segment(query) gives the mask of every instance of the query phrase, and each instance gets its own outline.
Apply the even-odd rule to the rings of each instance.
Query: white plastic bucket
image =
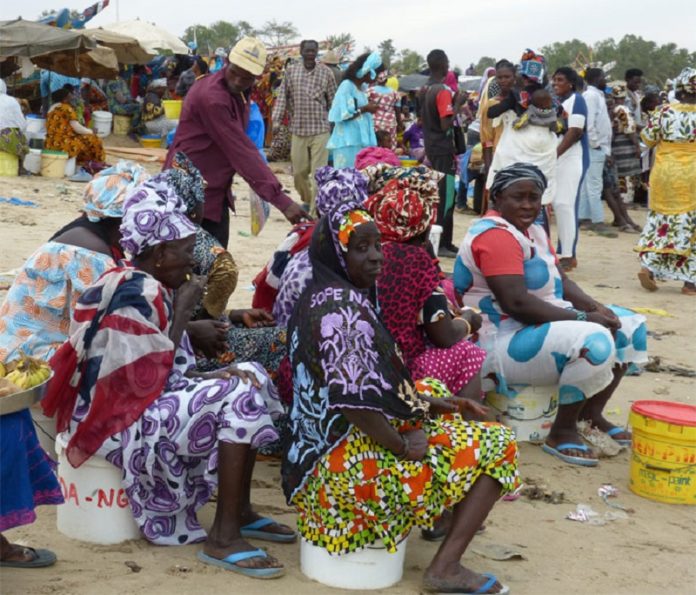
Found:
[[[87,542],[107,545],[140,538],[140,532],[133,518],[125,491],[121,485],[122,471],[97,455],[91,457],[76,470],[67,460],[64,450],[68,442],[63,434],[58,434],[56,441],[56,452],[58,456],[58,464],[57,473],[65,501],[63,505],[57,507],[57,530],[68,537]]]
[[[41,153],[42,153],[41,149],[30,149],[28,154],[24,157],[23,165],[24,169],[36,175],[40,174],[41,168]]]
[[[486,394],[486,403],[500,415],[501,422],[512,429],[515,433],[518,441],[539,443],[545,440],[554,421],[558,408],[558,386],[532,386],[520,388],[516,398],[509,398],[493,391]]]
[[[105,137],[111,134],[112,121],[113,117],[112,113],[107,111],[95,111],[92,115],[93,128],[96,135],[100,137]]]
[[[40,117],[32,114],[31,114],[26,117],[27,126],[25,132],[28,135],[33,135],[40,136],[46,134],[46,119]]]
[[[440,240],[443,230],[442,226],[436,225],[432,225],[430,231],[429,235],[429,239],[433,248],[435,256],[438,253]]]
[[[396,553],[389,554],[380,541],[369,547],[358,552],[342,555],[330,555],[326,549],[314,545],[302,539],[300,549],[301,570],[305,576],[330,587],[355,590],[373,590],[387,588],[399,582],[402,578],[407,542],[407,537],[397,547]]]
[[[65,166],[65,176],[70,177],[74,175],[76,170],[76,157],[71,157],[67,159]]]

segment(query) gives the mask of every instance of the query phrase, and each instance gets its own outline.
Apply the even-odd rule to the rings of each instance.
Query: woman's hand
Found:
[[[379,106],[375,103],[370,102],[364,106],[360,109],[361,113],[369,113],[373,114],[377,112],[379,110]]]
[[[192,311],[201,299],[207,283],[207,276],[192,275],[191,279],[182,284],[176,292],[175,299],[175,309],[178,311]]]
[[[238,377],[244,382],[250,382],[256,389],[261,389],[261,384],[256,376],[253,372],[239,368],[239,367],[234,364],[211,372],[194,372],[194,376],[205,379],[219,379],[228,380],[234,377]]]
[[[489,412],[488,408],[477,403],[469,399],[461,397],[449,397],[439,398],[420,395],[420,399],[429,403],[430,407],[429,410],[431,414],[439,415],[455,413],[459,413],[468,419],[476,419],[480,420],[485,419]]]
[[[243,324],[246,328],[258,328],[275,326],[276,323],[272,315],[265,310],[257,308],[252,309],[236,310],[230,311],[229,316],[230,321],[237,324],[239,323]]]
[[[600,311],[599,308],[593,312],[589,312],[588,311],[586,321],[596,323],[601,325],[613,332],[622,327],[618,317],[610,310],[603,306],[602,307],[604,311]]]
[[[208,358],[212,359],[224,352],[227,348],[227,334],[229,327],[228,323],[217,320],[199,320],[189,322],[186,329],[192,344],[195,349],[201,352]]]
[[[468,322],[471,328],[471,334],[475,333],[481,328],[482,324],[482,319],[481,315],[476,312],[472,309],[464,309],[460,311],[460,317]]]
[[[401,454],[401,458],[405,460],[416,461],[421,461],[424,457],[427,451],[428,444],[426,435],[424,431],[420,429],[405,432],[401,435],[406,438],[408,446],[406,452]]]

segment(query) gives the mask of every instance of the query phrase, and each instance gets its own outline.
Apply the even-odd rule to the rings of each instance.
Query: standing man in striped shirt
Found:
[[[301,60],[288,66],[280,88],[272,116],[274,129],[280,124],[287,109],[290,121],[289,127],[291,134],[291,159],[294,176],[294,184],[306,209],[313,213],[316,190],[314,182],[314,171],[328,162],[328,151],[326,146],[329,139],[330,127],[328,119],[328,113],[337,88],[335,78],[332,72],[326,65],[317,62],[318,44],[315,40],[303,40],[300,45]]]

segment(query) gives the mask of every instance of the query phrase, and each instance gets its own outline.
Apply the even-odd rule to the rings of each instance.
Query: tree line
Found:
[[[610,38],[591,45],[578,39],[562,42],[556,42],[540,48],[547,61],[550,73],[560,66],[570,66],[580,71],[590,64],[605,65],[614,63],[608,74],[614,80],[623,80],[625,71],[630,68],[638,68],[643,71],[645,82],[662,86],[667,79],[674,78],[684,67],[696,65],[696,53],[671,43],[661,45],[638,36],[629,34],[618,41]],[[494,65],[496,61],[494,57],[485,56],[480,58],[476,66],[477,73],[481,74],[486,67]],[[508,57],[512,62],[517,62],[518,56]]]

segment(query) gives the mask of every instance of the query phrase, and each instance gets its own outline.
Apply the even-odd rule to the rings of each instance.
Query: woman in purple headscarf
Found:
[[[186,206],[168,177],[158,176],[137,187],[126,201],[121,229],[121,244],[132,260],[106,272],[77,302],[68,338],[50,362],[56,373],[43,402],[45,414],[56,417],[58,431],[65,433],[67,460],[76,467],[97,454],[123,470],[122,482],[135,520],[146,539],[161,545],[175,545],[206,541],[199,557],[202,561],[257,578],[277,577],[284,571],[280,562],[244,541],[248,537],[285,542],[295,541],[295,533],[289,528],[257,515],[250,504],[250,486],[256,449],[278,439],[272,420],[283,412],[275,388],[259,364],[241,364],[206,373],[198,372],[185,328],[203,292],[206,278],[193,275],[195,227],[186,216]],[[197,519],[197,510],[209,500],[217,486],[218,504],[213,524],[207,536]]]

